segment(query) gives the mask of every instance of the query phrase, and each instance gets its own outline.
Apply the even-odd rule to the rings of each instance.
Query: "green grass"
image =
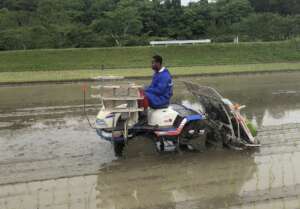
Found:
[[[144,77],[151,76],[152,72],[149,68],[141,68],[137,69],[117,69],[104,71],[90,70],[71,70],[49,71],[36,71],[14,72],[4,72],[0,73],[0,83],[10,82],[13,83],[23,82],[42,81],[52,81],[75,80],[88,79],[96,76],[105,75],[118,75],[128,77]],[[300,62],[296,62],[292,63],[277,63],[257,64],[235,65],[221,65],[205,66],[183,67],[174,67],[170,68],[171,73],[178,76],[183,75],[199,75],[208,74],[231,73],[256,72],[275,71],[295,71],[300,70]]]
[[[299,44],[295,41],[289,42],[252,43],[242,43],[238,45],[232,44],[211,44],[191,46],[145,47],[104,48],[82,49],[40,50],[14,51],[8,51],[0,52],[0,72],[14,72],[37,71],[50,71],[96,69],[100,69],[102,64],[107,68],[145,68],[150,66],[151,56],[155,54],[161,54],[165,59],[166,66],[185,66],[208,65],[235,65],[255,63],[293,62],[300,61],[300,55]],[[79,74],[84,73],[78,77],[86,77],[86,73],[96,74],[96,72],[88,71],[73,72],[68,74]],[[125,74],[126,70],[113,71]]]
[[[38,50],[16,51],[8,51],[0,52],[0,83],[13,82],[50,81],[77,80],[87,79],[101,75],[119,75],[127,77],[140,77],[151,76],[150,64],[151,58],[154,54],[161,54],[165,60],[165,65],[169,67],[173,75],[196,75],[226,73],[273,71],[300,70],[300,44],[295,40],[293,41],[261,43],[242,43],[238,45],[232,44],[212,44],[189,46],[147,47],[102,48],[82,49]],[[106,70],[101,71],[101,65],[105,66]]]

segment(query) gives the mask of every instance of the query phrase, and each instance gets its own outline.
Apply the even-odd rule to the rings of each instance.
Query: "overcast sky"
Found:
[[[182,5],[188,5],[189,2],[197,2],[199,0],[181,0]]]

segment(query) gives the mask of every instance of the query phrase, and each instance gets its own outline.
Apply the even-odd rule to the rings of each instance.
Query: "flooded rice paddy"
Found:
[[[157,155],[149,141],[143,138],[129,144],[127,159],[116,159],[110,144],[99,139],[94,130],[90,128],[82,113],[82,97],[81,84],[68,84],[21,86],[0,86],[0,209],[101,209],[158,208],[171,209],[196,208],[205,209],[225,208],[250,209],[259,208],[300,209],[300,73],[274,74],[236,76],[183,78],[193,82],[217,88],[225,96],[248,107],[244,112],[248,119],[252,120],[259,128],[259,138],[263,146],[255,152],[238,152],[230,150],[212,150],[202,153],[190,153]],[[187,91],[180,79],[176,79],[173,102],[197,106],[197,102]],[[91,121],[98,110],[97,101],[89,98],[87,108]],[[139,84],[147,84],[149,80],[132,81]]]

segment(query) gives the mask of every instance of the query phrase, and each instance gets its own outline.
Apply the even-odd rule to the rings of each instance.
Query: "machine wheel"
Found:
[[[189,143],[190,147],[191,146],[193,150],[199,152],[203,152],[205,151],[207,147],[206,146],[206,138],[204,137],[199,137],[192,139]]]
[[[113,145],[115,154],[116,157],[120,157],[124,156],[125,141],[113,141]],[[124,126],[125,121],[120,119],[117,122],[116,128],[120,130],[121,130],[125,127]]]
[[[113,143],[114,149],[114,150],[116,157],[122,157],[123,155],[124,148],[125,146],[125,142],[115,142]]]
[[[202,152],[206,150],[206,133],[205,133],[202,135],[200,135],[200,130],[204,130],[203,125],[200,121],[196,121],[198,122],[193,122],[186,125],[180,137],[180,140],[182,144],[187,145],[188,148],[190,148],[195,151]]]
[[[223,149],[225,143],[224,140],[225,136],[224,138],[221,133],[216,128],[214,129],[209,129],[207,136],[207,144],[209,148],[222,149]]]

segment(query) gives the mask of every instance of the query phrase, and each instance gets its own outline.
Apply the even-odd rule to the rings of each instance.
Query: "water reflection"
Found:
[[[28,183],[0,186],[0,209],[26,209],[33,208],[70,209],[102,209],[157,208],[220,208],[230,205],[241,204],[241,199],[240,192],[245,183],[251,179],[256,171],[256,166],[253,155],[225,152],[213,153],[202,155],[188,154],[184,156],[149,156],[118,161],[101,171],[98,175],[86,176]]]
[[[97,176],[87,176],[83,177],[77,177],[65,179],[59,179],[47,181],[40,181],[28,183],[12,185],[0,186],[0,209],[37,209],[41,208],[62,209],[98,209],[96,195],[97,197],[96,185],[97,187]]]
[[[117,161],[104,169],[97,175],[69,178],[12,185],[0,186],[0,209],[9,209],[47,208],[58,209],[100,209],[145,208],[167,208],[171,209],[196,208],[273,208],[284,209],[288,205],[295,206],[287,208],[298,208],[300,205],[297,199],[300,189],[299,185],[300,181],[300,170],[296,167],[300,152],[294,154],[262,155],[247,153],[237,153],[229,151],[215,151],[210,153],[200,154],[186,154],[182,156],[147,156]]]
[[[130,159],[122,162],[117,166],[113,166],[102,172],[98,177],[98,185],[97,185],[99,204],[99,208],[115,209],[124,208],[221,208],[241,203],[241,197],[239,194],[245,182],[252,178],[256,170],[256,165],[254,161],[254,157],[249,154],[245,154],[225,152],[216,152],[212,153],[205,153],[205,155],[196,155],[192,154],[183,156],[160,156],[156,158],[148,159]]]
[[[173,155],[152,156],[147,155],[139,158],[131,158],[123,160],[119,160],[108,166],[97,175],[68,178],[0,186],[0,209],[9,209],[48,208],[55,209],[94,209],[167,208],[171,209],[196,208],[204,209],[213,208],[276,208],[280,209],[289,208],[299,208],[300,204],[298,197],[300,190],[300,169],[297,165],[300,151],[295,152],[281,153],[282,149],[268,154],[267,142],[266,147],[259,153],[241,153],[223,150],[198,154],[188,153],[183,156]],[[274,144],[272,149],[277,150]]]

